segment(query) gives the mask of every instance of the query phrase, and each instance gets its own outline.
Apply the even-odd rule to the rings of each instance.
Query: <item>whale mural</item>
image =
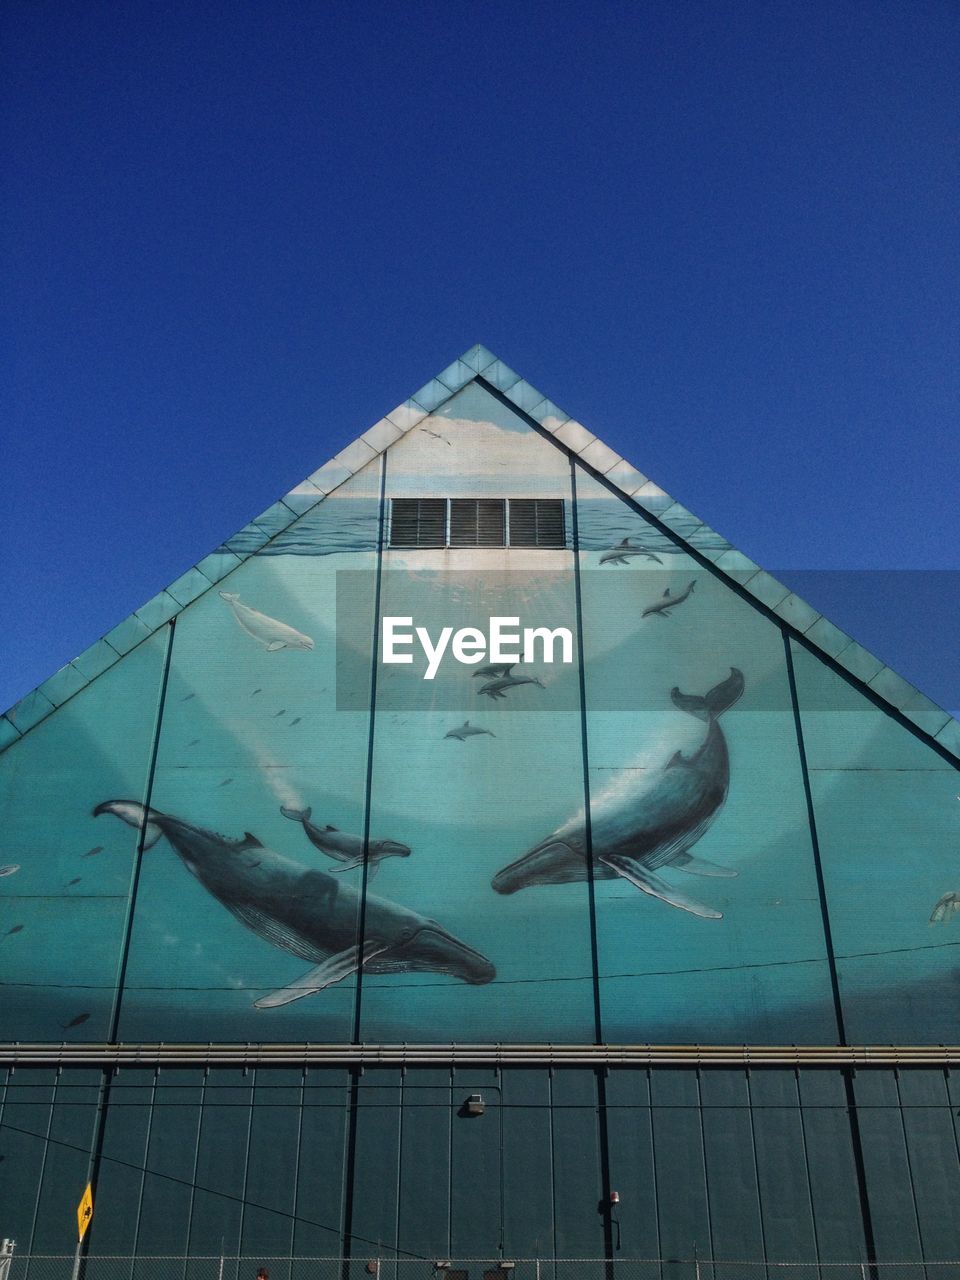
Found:
[[[129,800],[109,800],[96,805],[94,816],[110,813],[141,829],[152,843],[164,835],[184,864],[214,898],[258,937],[313,964],[299,979],[254,1001],[255,1008],[278,1008],[340,982],[360,969],[376,974],[423,972],[448,975],[475,986],[494,980],[495,966],[482,954],[461,941],[434,920],[392,901],[366,894],[363,942],[357,937],[361,893],[326,872],[311,868],[265,846],[250,832],[235,840]]]
[[[700,903],[668,883],[657,873],[668,867],[707,877],[733,877],[737,872],[693,856],[688,850],[702,837],[725,801],[729,780],[729,754],[718,717],[739,699],[745,688],[742,672],[732,667],[729,677],[701,696],[682,693],[676,686],[670,693],[675,707],[707,722],[707,733],[701,746],[687,758],[677,750],[662,767],[651,785],[643,776],[635,784],[629,774],[598,798],[591,808],[591,841],[595,879],[622,877],[648,895],[701,918],[720,919],[723,913]],[[497,873],[491,884],[498,893],[509,894],[535,885],[558,884],[588,879],[590,872],[585,817],[581,814],[563,825],[519,859]]]

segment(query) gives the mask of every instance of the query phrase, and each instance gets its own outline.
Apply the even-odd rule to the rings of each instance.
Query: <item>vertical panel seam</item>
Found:
[[[899,1071],[894,1069],[894,1080],[897,1092],[898,1108],[898,1115],[903,1141],[904,1153],[907,1166],[907,1170],[918,1240],[920,1246],[921,1258],[926,1262],[926,1252],[918,1205],[909,1143],[906,1128],[904,1108],[900,1086]]]
[[[786,631],[782,631],[788,680],[794,719],[801,774],[807,810],[810,837],[817,883],[822,925],[839,1041],[842,1046],[847,1044],[837,968],[818,835],[795,676],[790,638]]]
[[[712,1214],[710,1196],[710,1182],[707,1164],[707,1147],[704,1128],[704,1112],[701,1083],[701,1075],[699,1067],[695,1075],[698,1099],[698,1115],[701,1146],[701,1155],[703,1171],[708,1238],[711,1259],[715,1259],[715,1253]]]
[[[593,990],[595,1043],[602,1044],[603,1040],[599,977],[598,943],[592,839],[587,718],[586,710],[584,637],[582,607],[582,589],[580,567],[580,552],[577,491],[575,463],[571,457],[570,472],[575,606],[578,652],[578,679],[584,806],[584,826],[588,873],[587,881]],[[602,1124],[606,1125],[606,1113],[604,1109]]]
[[[384,536],[386,465],[386,451],[380,455],[379,500],[377,546],[373,611],[373,635],[372,640],[367,755],[364,788],[364,807],[360,904],[357,931],[358,964],[356,972],[354,1018],[352,1043],[360,1043],[363,968],[362,959],[364,940],[369,867],[369,840],[373,773],[380,621]]]
[[[144,818],[137,840],[135,862],[130,884],[127,910],[122,941],[120,964],[117,976],[116,989],[109,1027],[109,1043],[117,1041],[135,914],[147,826],[147,818],[152,798],[162,729],[163,717],[177,621],[175,616],[168,625],[167,643],[156,709],[152,742],[144,794]]]
[[[767,1248],[763,1201],[763,1193],[757,1148],[755,1122],[755,1111],[753,1102],[750,1072],[748,1068],[745,1072],[745,1080],[747,1099],[747,1104],[753,1159],[760,1233],[760,1239],[763,1258],[767,1259]]]
[[[794,1069],[794,1075],[796,1099],[800,1129],[800,1137],[804,1166],[805,1178],[812,1231],[815,1256],[818,1262],[824,1261],[821,1256],[820,1243],[809,1161],[803,1100],[801,1095],[800,1086],[799,1069]]]
[[[190,1194],[186,1225],[187,1254],[190,1255],[190,1242],[193,1226],[193,1216],[196,1200],[200,1137],[208,1076],[205,1070],[200,1086],[200,1100],[198,1105],[194,1135],[194,1147]],[[186,1280],[187,1258],[184,1258],[184,1280]]]

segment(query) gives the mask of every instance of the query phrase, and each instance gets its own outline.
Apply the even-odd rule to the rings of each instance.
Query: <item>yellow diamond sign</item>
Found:
[[[78,1240],[82,1241],[91,1221],[93,1212],[92,1186],[88,1183],[77,1209],[78,1231]]]

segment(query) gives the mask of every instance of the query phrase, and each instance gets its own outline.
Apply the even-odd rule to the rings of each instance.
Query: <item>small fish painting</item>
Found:
[[[243,603],[237,594],[220,591],[220,596],[231,608],[240,627],[269,652],[285,649],[314,650],[314,640],[289,625],[260,612]]]
[[[69,1022],[61,1028],[65,1030],[77,1027],[88,1021],[91,1015],[89,1012],[85,1012],[78,1015]]]
[[[72,887],[81,882],[82,878],[78,876],[71,880],[65,887]]]
[[[82,855],[82,857],[91,857],[96,855],[103,851],[104,846],[95,846]]]
[[[23,930],[24,926],[23,924],[17,924],[10,928],[4,936],[4,937],[8,937],[17,934]]]
[[[10,865],[0,866],[0,878],[12,875],[20,870],[20,864],[8,864]]]

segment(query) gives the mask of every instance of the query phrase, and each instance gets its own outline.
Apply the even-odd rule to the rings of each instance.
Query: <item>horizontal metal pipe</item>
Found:
[[[163,1043],[96,1044],[0,1043],[0,1064],[19,1066],[43,1065],[142,1066],[165,1065],[223,1065],[458,1066],[463,1065],[628,1066],[943,1066],[960,1065],[960,1046],[675,1045],[437,1044],[385,1044],[329,1045],[310,1043],[271,1044]]]

